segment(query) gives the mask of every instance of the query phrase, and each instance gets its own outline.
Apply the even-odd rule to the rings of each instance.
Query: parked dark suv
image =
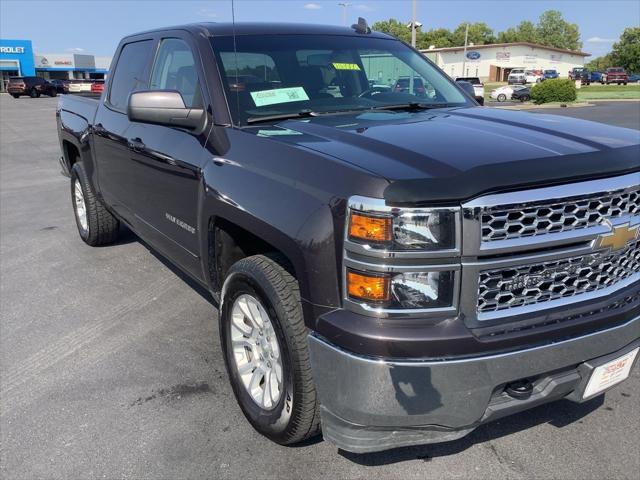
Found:
[[[71,83],[67,80],[54,79],[49,81],[49,83],[55,87],[57,92],[57,93],[64,94],[69,93],[69,83]]]
[[[13,77],[9,79],[7,90],[15,99],[22,95],[28,95],[33,98],[38,98],[41,94],[45,94],[54,97],[57,95],[57,87],[41,77],[31,76],[27,76],[23,77]]]

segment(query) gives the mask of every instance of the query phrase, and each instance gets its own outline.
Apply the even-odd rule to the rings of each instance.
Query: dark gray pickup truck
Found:
[[[561,398],[583,403],[627,378],[636,359],[640,342],[640,133],[575,119],[481,107],[425,57],[398,40],[372,31],[362,21],[350,28],[310,25],[202,24],[148,31],[121,40],[101,100],[63,96],[57,109],[62,167],[70,177],[72,203],[80,236],[90,246],[115,242],[121,222],[210,292],[219,306],[220,337],[230,381],[242,411],[258,432],[281,444],[297,443],[319,432],[345,451],[362,452],[457,439],[485,422]],[[399,78],[410,86],[398,90]]]

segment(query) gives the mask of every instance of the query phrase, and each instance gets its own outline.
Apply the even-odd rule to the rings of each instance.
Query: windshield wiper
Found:
[[[440,108],[444,108],[456,106],[455,104],[438,103],[428,104],[430,103],[411,102],[406,103],[386,105],[372,107],[373,110],[402,110],[415,111],[433,109]]]
[[[309,109],[305,109],[297,112],[291,112],[278,114],[259,116],[251,117],[247,119],[246,123],[249,124],[278,120],[317,116],[320,114]]]

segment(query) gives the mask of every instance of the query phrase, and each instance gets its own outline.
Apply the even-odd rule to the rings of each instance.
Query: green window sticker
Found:
[[[335,62],[331,65],[337,70],[350,70],[359,71],[361,70],[358,64],[352,63],[335,63]]]
[[[258,107],[276,104],[310,100],[303,87],[291,87],[289,88],[284,88],[250,92],[252,98],[256,106]]]

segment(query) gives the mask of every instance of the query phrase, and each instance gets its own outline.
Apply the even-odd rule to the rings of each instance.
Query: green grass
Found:
[[[640,99],[640,84],[617,85],[617,84],[604,85],[598,83],[585,86],[577,90],[578,96],[576,101],[581,102],[591,100],[603,100]],[[485,100],[490,101],[490,94],[491,90],[507,83],[503,82],[493,82],[491,83],[485,83]]]
[[[578,100],[611,99],[640,99],[640,84],[617,85],[617,84],[604,85],[600,84],[592,84],[588,86],[584,86],[578,90]]]

